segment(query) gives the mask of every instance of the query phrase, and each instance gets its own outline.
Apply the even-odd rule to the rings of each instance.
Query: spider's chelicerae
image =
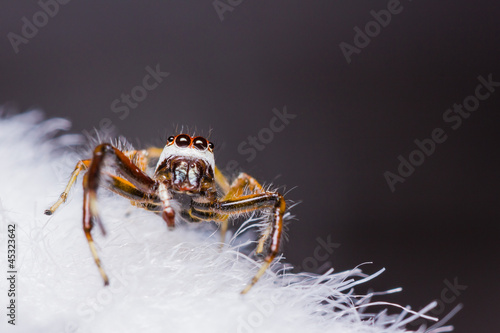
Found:
[[[86,171],[83,180],[84,197],[83,204],[83,227],[93,256],[105,284],[110,282],[101,265],[91,233],[94,222],[98,223],[104,232],[97,210],[97,190],[100,185],[129,199],[133,205],[161,214],[169,229],[175,226],[175,212],[170,202],[179,196],[188,196],[190,200],[181,200],[180,216],[189,222],[214,221],[221,223],[222,240],[224,239],[229,217],[239,214],[263,209],[272,211],[271,216],[259,239],[256,254],[266,253],[263,264],[251,281],[242,291],[243,294],[249,291],[265,272],[278,253],[283,229],[283,218],[286,208],[285,200],[280,193],[266,190],[252,177],[242,172],[231,184],[215,165],[213,151],[214,145],[201,136],[192,137],[186,133],[168,137],[166,146],[162,149],[154,147],[143,150],[122,151],[108,143],[99,144],[95,149],[92,158],[78,162],[65,189],[57,201],[45,214],[50,215],[65,201],[71,188],[80,172]],[[150,164],[157,159],[157,164],[151,175],[147,174]]]

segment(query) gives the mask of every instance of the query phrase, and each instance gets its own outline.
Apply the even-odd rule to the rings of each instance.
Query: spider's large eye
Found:
[[[208,145],[211,151],[212,150],[213,150],[215,146],[212,142],[209,142]]]
[[[199,150],[206,150],[208,146],[208,143],[206,139],[202,137],[197,137],[193,139],[193,146]]]
[[[175,140],[175,144],[179,147],[181,148],[188,147],[191,143],[191,137],[185,134],[181,134],[180,136],[179,134]]]
[[[175,139],[175,137],[173,136],[169,136],[167,140],[168,145],[169,144],[172,144]]]

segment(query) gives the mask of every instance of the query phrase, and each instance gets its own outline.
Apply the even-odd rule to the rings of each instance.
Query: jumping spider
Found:
[[[80,160],[77,164],[65,189],[55,204],[49,209],[45,211],[45,215],[52,215],[62,203],[66,201],[69,192],[80,172],[86,171],[83,180],[84,199],[83,204],[83,227],[91,252],[105,284],[108,285],[109,280],[101,265],[91,233],[95,221],[104,230],[97,209],[97,188],[102,186],[130,200],[133,205],[160,214],[170,229],[175,227],[175,213],[171,203],[175,196],[188,196],[189,200],[181,206],[181,216],[189,222],[215,221],[221,224],[222,240],[227,230],[228,218],[234,215],[264,209],[272,209],[272,217],[263,231],[258,242],[256,254],[263,254],[264,246],[269,245],[261,267],[248,285],[242,290],[241,294],[246,294],[265,272],[278,253],[283,229],[283,218],[286,208],[285,200],[280,193],[265,190],[254,178],[244,173],[240,174],[231,184],[215,165],[213,152],[214,144],[200,136],[192,137],[186,133],[168,137],[166,146],[162,149],[155,147],[143,150],[122,151],[108,143],[100,144],[95,148],[92,159]],[[158,160],[152,176],[147,173],[150,162]],[[246,194],[248,189],[252,194]],[[219,193],[216,186],[220,188]]]

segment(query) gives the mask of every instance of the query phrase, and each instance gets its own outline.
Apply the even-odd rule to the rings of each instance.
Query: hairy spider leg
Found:
[[[262,193],[262,187],[256,179],[245,173],[240,173],[230,186],[229,190],[221,200],[224,201],[240,197],[244,192],[245,189],[247,189],[251,192]],[[227,232],[229,215],[224,215],[218,220],[221,224],[221,248],[225,242],[226,232]],[[259,241],[259,244],[257,253],[263,252],[262,251],[265,240],[267,236],[262,235]],[[270,228],[266,228],[269,230]]]
[[[89,192],[91,214],[96,212],[95,199],[96,193],[100,180],[101,170],[105,157],[108,156],[113,159],[111,164],[116,168],[116,172],[125,178],[129,182],[142,191],[148,194],[154,194],[158,183],[152,179],[142,170],[129,159],[123,152],[109,144],[105,143],[99,145],[95,148],[92,160],[87,173],[88,175],[88,185],[86,188]]]
[[[227,179],[219,169],[217,166],[214,166],[214,176],[216,184],[220,187],[223,193],[224,197],[225,199],[231,190],[231,185],[230,185],[228,180]],[[220,223],[221,244],[220,246],[221,250],[223,246],[224,246],[226,234],[228,226],[228,219],[221,216],[217,221],[221,222]]]
[[[156,159],[156,160],[160,157],[163,150],[162,148],[155,147],[151,147],[144,150],[138,150],[126,151],[122,153],[126,156],[131,160],[133,164],[137,165],[141,170],[141,171],[146,172],[148,168],[152,166],[151,161]],[[145,204],[137,200],[130,200],[131,205],[149,210],[151,209],[146,209],[151,206],[149,203]],[[158,209],[154,209],[155,211]]]
[[[57,201],[48,209],[43,212],[47,215],[51,215],[58,209],[61,204],[65,203],[68,197],[69,193],[75,182],[79,174],[84,170],[88,169],[91,163],[91,159],[87,159],[78,161],[67,185]],[[140,167],[142,171],[146,171],[146,169],[149,164],[151,159],[159,158],[163,149],[155,147],[151,147],[144,150],[136,150],[128,151],[124,152],[125,156],[132,160],[136,160],[138,162],[136,164]]]
[[[140,190],[131,183],[125,179],[116,176],[109,173],[105,173],[109,180],[108,180],[107,184],[103,184],[107,189],[126,198],[130,200],[138,206],[157,206],[162,204],[159,198],[156,194],[148,194]]]
[[[150,165],[151,160],[156,159],[160,157],[163,150],[162,148],[154,147],[150,147],[142,150],[137,150],[125,151],[122,153],[126,156],[131,160],[133,164],[138,165],[141,170],[145,172]]]
[[[121,151],[109,144],[101,144],[95,148],[92,160],[87,172],[84,177],[83,182],[84,194],[83,217],[83,228],[88,241],[91,252],[106,286],[110,282],[103,269],[95,247],[91,232],[93,225],[93,218],[105,232],[97,210],[97,190],[100,184],[101,179],[101,175],[106,174],[102,169],[103,163],[106,156],[113,158],[112,162],[116,168],[116,172],[127,178],[124,180],[118,177],[112,178],[111,186],[119,193],[123,195],[127,193],[127,189],[133,192],[128,195],[129,199],[134,200],[134,195],[137,194],[143,198],[154,197],[156,192],[157,183],[147,175],[125,155]],[[119,184],[119,188],[113,187],[113,184]]]
[[[154,195],[149,195],[138,189],[125,179],[106,173],[110,180],[104,186],[108,189],[132,201],[145,205],[156,205],[159,203],[159,199]],[[93,226],[91,218],[88,191],[84,196],[84,203],[83,207],[84,211],[84,219],[83,223],[84,227],[84,231],[93,257],[101,275],[104,281],[105,285],[109,285],[109,280],[102,266],[95,247],[91,232]],[[87,182],[87,175],[84,175],[84,182]]]
[[[61,194],[59,198],[49,209],[45,210],[45,215],[52,215],[59,207],[62,203],[66,202],[70,190],[74,184],[78,176],[81,171],[88,168],[90,164],[91,159],[86,159],[88,160],[80,160],[76,165],[74,170],[71,175],[70,179],[64,190]]]
[[[217,166],[214,166],[214,176],[216,183],[220,186],[222,190],[224,195],[228,193],[229,192],[231,187],[228,180],[227,179],[218,168]]]
[[[215,165],[214,170],[214,175],[216,183],[222,190],[223,194],[222,201],[238,197],[242,195],[243,191],[247,188],[252,192],[257,191],[257,193],[262,193],[262,186],[258,183],[256,179],[245,173],[240,173],[238,177],[230,184],[226,177],[222,173]],[[213,220],[220,223],[221,241],[221,247],[223,246],[228,226],[228,221],[229,215],[224,215],[209,213],[193,212],[193,209],[188,209],[190,210],[181,212],[182,216],[192,222],[200,222],[206,220]]]
[[[109,279],[107,275],[102,267],[101,262],[98,256],[96,248],[91,233],[92,228],[93,224],[91,217],[90,208],[90,203],[89,192],[85,190],[83,200],[83,227],[92,255],[100,273],[104,281],[105,286],[109,285]],[[83,183],[86,184],[88,180],[87,174],[85,174],[83,179]]]
[[[230,199],[222,201],[217,201],[209,203],[192,202],[193,210],[192,214],[197,215],[199,212],[204,213],[214,213],[222,215],[236,214],[254,211],[259,209],[268,208],[274,209],[273,218],[271,222],[271,230],[268,237],[272,237],[269,246],[269,252],[265,258],[264,262],[249,284],[243,289],[242,294],[246,294],[261,277],[269,267],[272,262],[278,253],[283,229],[283,218],[286,208],[286,202],[281,194],[272,192],[260,193],[242,196],[234,199]]]

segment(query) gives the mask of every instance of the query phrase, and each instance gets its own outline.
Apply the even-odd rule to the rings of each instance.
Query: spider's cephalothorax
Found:
[[[176,213],[171,204],[175,196],[184,195],[189,198],[188,202],[184,201],[178,213],[189,222],[215,221],[221,224],[222,241],[224,241],[229,217],[259,210],[271,210],[270,219],[264,229],[257,245],[256,254],[266,254],[263,264],[249,284],[243,289],[242,293],[247,293],[265,272],[278,253],[283,229],[283,218],[286,208],[285,200],[282,195],[276,192],[264,190],[254,178],[242,172],[231,184],[216,166],[213,153],[214,145],[201,136],[194,137],[184,134],[168,137],[166,146],[162,149],[154,147],[143,150],[122,151],[108,143],[98,145],[94,150],[92,158],[78,162],[68,184],[57,202],[49,209],[44,212],[50,216],[67,198],[68,194],[78,175],[83,170],[87,171],[83,179],[84,196],[83,211],[83,226],[92,254],[106,285],[110,282],[101,265],[91,233],[94,222],[98,223],[104,231],[97,209],[97,188],[102,186],[129,199],[134,205],[160,214],[170,228],[174,228]],[[153,160],[158,160],[152,175],[147,174]]]
[[[216,194],[216,188],[214,178],[214,160],[213,151],[214,145],[202,137],[195,137],[193,138],[186,134],[182,134],[175,136],[170,136],[159,158],[153,178],[158,181],[159,190],[158,195],[163,204],[163,211],[162,215],[170,228],[174,227],[175,223],[175,211],[170,207],[171,192],[206,198],[213,198]],[[189,216],[189,214],[184,213],[183,217]]]
[[[214,176],[214,170],[213,144],[202,137],[198,137],[192,138],[184,133],[175,137],[172,136],[168,138],[168,142],[161,154],[155,172],[154,178],[162,182],[166,182],[167,186],[174,191],[187,194],[204,195],[205,193],[214,191],[215,187]]]

